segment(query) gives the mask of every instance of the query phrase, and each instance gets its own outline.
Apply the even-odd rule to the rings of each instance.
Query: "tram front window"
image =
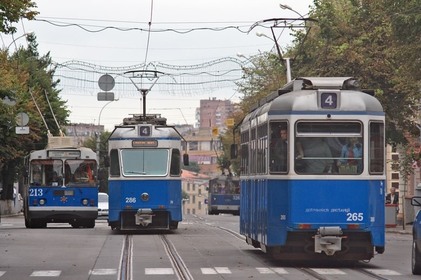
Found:
[[[35,160],[31,161],[31,167],[30,165],[31,175],[31,184],[39,186],[57,186],[62,185],[62,177],[63,179],[62,168],[63,164],[61,160],[51,160]]]
[[[92,185],[96,184],[96,172],[97,168],[96,161],[92,160],[66,160],[65,165],[65,174],[66,172],[65,180],[67,186],[67,184],[71,185],[76,184],[79,186],[84,185]]]
[[[124,176],[166,176],[167,174],[169,155],[167,149],[124,149],[121,154],[122,160],[122,167]]]

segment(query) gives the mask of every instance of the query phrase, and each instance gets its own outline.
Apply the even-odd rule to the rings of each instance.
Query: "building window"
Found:
[[[392,173],[391,176],[391,178],[395,180],[399,180],[399,173]]]
[[[198,209],[201,210],[202,208],[202,203],[200,200],[198,203]]]
[[[399,182],[392,182],[391,185],[393,188],[399,189]]]

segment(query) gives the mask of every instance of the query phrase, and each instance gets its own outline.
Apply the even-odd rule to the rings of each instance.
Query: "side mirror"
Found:
[[[189,164],[189,158],[188,154],[183,154],[183,164],[186,166],[190,165]]]

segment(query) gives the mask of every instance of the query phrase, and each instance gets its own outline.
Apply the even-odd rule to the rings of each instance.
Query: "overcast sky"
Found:
[[[260,25],[247,32],[254,23],[262,20],[274,18],[297,18],[299,14],[306,16],[313,0],[157,0],[153,1],[149,0],[35,0],[39,14],[36,21],[25,21],[17,25],[19,31],[14,36],[18,45],[25,44],[24,38],[16,39],[25,32],[35,32],[41,56],[49,51],[53,61],[65,65],[59,67],[57,73],[62,82],[59,87],[62,89],[61,98],[66,101],[71,111],[70,122],[83,123],[103,124],[108,131],[130,114],[142,114],[142,105],[136,88],[127,77],[115,74],[116,87],[112,90],[118,100],[103,107],[107,102],[97,100],[97,93],[101,91],[96,81],[104,73],[127,70],[130,65],[161,65],[157,68],[153,66],[148,66],[147,70],[156,70],[166,73],[172,72],[171,76],[160,77],[147,96],[147,113],[160,113],[167,118],[169,124],[194,124],[195,109],[199,106],[199,100],[213,97],[224,100],[239,101],[241,97],[232,81],[241,76],[240,72],[233,70],[240,67],[232,62],[219,59],[231,57],[244,61],[244,58],[238,57],[239,52],[247,57],[272,49],[273,41],[266,37],[255,36],[257,31],[271,37],[270,29]],[[283,48],[292,42],[288,29],[276,29],[279,42]],[[14,38],[2,35],[3,48],[9,46]],[[286,4],[298,13],[280,8],[279,4]],[[140,79],[133,79],[138,88]],[[152,86],[146,81],[142,88]],[[15,47],[13,43],[8,50],[13,51]],[[162,65],[170,65],[165,70]],[[217,59],[218,63],[209,63]]]

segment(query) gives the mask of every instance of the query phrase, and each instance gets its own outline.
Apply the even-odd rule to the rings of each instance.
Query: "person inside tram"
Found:
[[[331,172],[332,162],[333,164],[332,154],[330,149],[328,145],[323,138],[319,137],[304,138],[297,141],[296,146],[298,154],[295,160],[303,161],[304,169],[303,173],[314,174],[319,174]]]
[[[83,166],[79,166],[76,170],[73,175],[73,181],[77,183],[84,182],[88,182],[88,175],[86,171]]]
[[[362,172],[362,146],[359,142],[357,137],[353,137],[349,139],[348,143],[343,146],[342,149],[341,154],[341,158],[338,163],[339,166],[348,166],[348,172],[355,173],[353,174],[358,173],[358,174]],[[353,167],[355,170],[354,172],[352,169]]]
[[[271,166],[271,170],[274,171],[286,171],[287,169],[287,165],[288,143],[288,133],[286,127],[280,127],[278,134],[279,132],[279,134],[275,136],[272,143],[273,143]]]

